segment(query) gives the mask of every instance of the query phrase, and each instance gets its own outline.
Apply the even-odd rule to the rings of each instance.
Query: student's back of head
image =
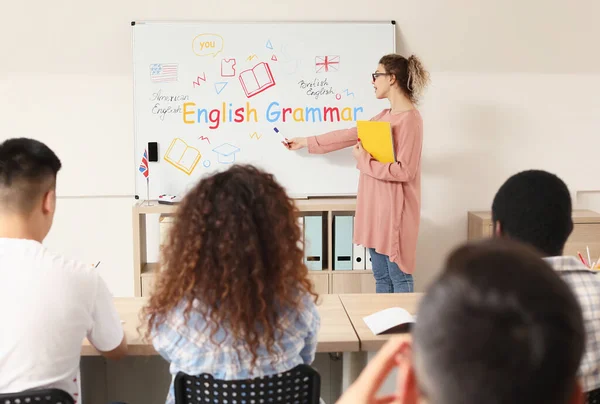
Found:
[[[32,139],[22,138],[8,139],[0,144],[0,213],[5,224],[13,227],[9,230],[17,236],[31,238],[41,241],[47,235],[52,223],[55,207],[55,196],[56,176],[61,167],[61,162],[52,150],[42,143]]]
[[[569,190],[563,181],[555,175],[541,170],[527,170],[514,175],[507,180],[499,189],[493,201],[492,208],[492,217],[496,235],[501,235],[530,244],[539,250],[546,256],[558,256],[562,254],[566,242],[573,228],[572,217],[572,208]]]
[[[415,368],[419,386],[430,404],[562,404],[578,402],[573,398],[580,398],[580,389],[575,375],[584,350],[584,327],[579,305],[569,288],[550,267],[529,248],[506,240],[490,240],[481,243],[463,246],[454,251],[448,258],[445,271],[424,296],[419,311],[413,339]]]
[[[243,345],[255,359],[261,348],[272,349],[278,333],[285,332],[277,318],[282,309],[299,310],[305,297],[313,293],[299,242],[301,238],[295,205],[272,175],[251,166],[235,165],[229,169],[201,180],[184,198],[178,208],[161,260],[161,270],[153,294],[145,311],[149,321],[148,336],[166,322],[169,314],[181,304],[185,304],[184,314],[188,322],[192,313],[205,320],[212,339],[221,327],[225,329],[239,347]]]

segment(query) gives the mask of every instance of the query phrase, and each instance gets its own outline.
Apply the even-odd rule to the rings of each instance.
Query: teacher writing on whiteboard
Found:
[[[395,163],[382,163],[376,160],[362,147],[355,128],[332,131],[318,136],[289,139],[286,147],[292,151],[307,147],[310,154],[322,154],[348,147],[353,147],[352,153],[357,162],[357,168],[360,172],[357,199],[354,235],[354,243],[368,248],[371,258],[377,293],[405,293],[414,291],[413,273],[415,269],[416,250],[420,219],[421,158],[423,135],[423,125],[421,115],[415,106],[420,95],[429,81],[429,75],[418,58],[414,55],[407,58],[397,54],[382,56],[372,78],[376,98],[389,100],[390,108],[382,111],[370,120],[390,122],[396,157]]]

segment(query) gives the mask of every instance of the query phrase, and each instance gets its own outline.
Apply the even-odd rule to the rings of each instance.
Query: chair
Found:
[[[0,403],[3,404],[74,404],[74,400],[69,394],[62,390],[58,389],[45,389],[43,390],[29,390],[17,393],[0,394]]]
[[[283,404],[318,404],[320,400],[320,376],[318,372],[308,365],[299,365],[292,369],[279,374],[248,380],[225,381],[214,379],[210,374],[203,374],[196,376],[191,376],[181,372],[176,375],[174,383],[175,404],[199,404],[203,403],[220,404],[266,404],[270,403]]]
[[[596,389],[586,394],[586,404],[600,404],[600,389]]]

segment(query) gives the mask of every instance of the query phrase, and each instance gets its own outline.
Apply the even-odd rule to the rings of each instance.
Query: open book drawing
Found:
[[[405,332],[409,330],[411,325],[416,321],[416,317],[412,316],[407,310],[397,307],[393,307],[391,308],[385,309],[365,317],[363,319],[366,324],[372,332],[376,335],[384,333],[394,333]]]
[[[179,138],[175,138],[171,143],[163,159],[178,169],[189,175],[193,172],[201,157],[200,151],[194,147],[188,146],[186,142]]]
[[[274,79],[268,63],[262,62],[257,64],[251,69],[242,71],[239,75],[239,79],[242,87],[248,99],[249,98],[258,94],[275,85]]]

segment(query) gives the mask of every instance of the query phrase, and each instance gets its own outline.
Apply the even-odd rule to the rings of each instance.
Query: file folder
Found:
[[[356,270],[365,270],[366,268],[366,259],[368,255],[368,253],[366,253],[366,249],[363,246],[355,244],[353,246],[353,269]]]
[[[366,264],[365,267],[366,270],[372,270],[372,261],[370,253],[367,248],[366,250],[365,248],[365,257],[366,255],[365,264]]]
[[[305,264],[309,270],[323,270],[323,221],[322,216],[305,216],[304,220],[305,254]]]
[[[334,256],[334,270],[353,270],[353,242],[352,244],[353,236],[353,216],[349,215],[336,215],[334,218],[334,246],[333,244],[334,250],[333,252]]]
[[[304,216],[300,216],[298,219],[298,225],[300,229],[300,240],[298,241],[298,245],[301,250],[303,251],[305,250],[305,246],[304,227]]]
[[[393,141],[390,122],[380,121],[357,121],[357,126],[358,136],[365,150],[371,154],[377,161],[385,163],[391,163],[396,161],[395,151]]]

